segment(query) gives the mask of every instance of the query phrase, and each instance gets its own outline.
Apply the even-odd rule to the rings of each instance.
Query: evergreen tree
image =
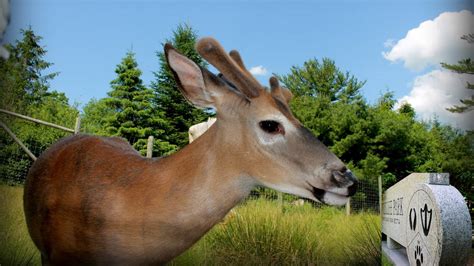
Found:
[[[52,64],[43,59],[48,51],[40,44],[42,38],[33,31],[31,27],[25,30],[21,30],[22,38],[13,44],[7,44],[6,47],[9,51],[10,55],[8,59],[0,58],[0,108],[16,112],[73,129],[78,112],[77,107],[69,105],[66,95],[50,89],[49,81],[53,79],[58,73],[44,74]],[[31,151],[37,156],[60,138],[70,134],[63,131],[29,122],[6,115],[0,114],[0,118]],[[32,161],[18,145],[6,134],[4,130],[0,129],[0,180],[9,183],[22,183],[30,166]]]
[[[460,74],[467,74],[474,75],[474,63],[471,58],[467,58],[458,62],[458,64],[453,64],[441,63],[442,67],[444,68]],[[457,106],[457,105],[447,109],[448,111],[457,113],[461,113],[468,112],[474,110],[474,91],[473,91],[471,97],[464,99],[460,99],[461,105]],[[468,34],[470,35],[465,35],[460,38],[465,40],[469,43],[474,43],[474,34]],[[474,84],[467,82],[466,89],[470,90],[474,90]]]
[[[152,82],[151,86],[154,91],[156,108],[164,113],[164,117],[170,124],[170,129],[166,133],[166,140],[179,147],[185,146],[188,142],[188,128],[194,124],[204,121],[209,116],[204,111],[196,108],[187,102],[180,92],[173,75],[167,64],[162,48],[157,54],[160,65],[159,71],[154,73],[156,81]],[[170,43],[181,53],[189,58],[202,67],[206,67],[206,64],[197,52],[194,47],[197,39],[197,35],[193,29],[187,25],[179,25],[177,29],[173,33],[172,39],[165,41]]]
[[[162,136],[167,130],[167,122],[160,118],[163,116],[155,111],[152,105],[153,94],[151,90],[145,87],[140,77],[142,72],[138,69],[138,65],[132,52],[128,52],[121,62],[116,68],[117,78],[111,81],[112,90],[108,92],[108,97],[103,100],[109,110],[105,111],[109,115],[104,118],[105,120],[103,124],[108,135],[116,136],[120,136],[126,139],[139,151],[144,155],[146,152],[146,142],[149,135],[155,136],[154,152],[160,155],[165,154],[175,149],[175,147],[164,141]]]
[[[0,77],[0,85],[2,88],[0,98],[0,106],[3,108],[24,113],[27,106],[40,104],[43,96],[48,93],[49,81],[59,74],[55,72],[47,74],[43,72],[53,64],[43,59],[47,52],[45,48],[40,45],[41,37],[35,34],[30,26],[27,30],[20,30],[23,38],[17,41],[14,45],[8,44],[5,48],[9,50],[10,56],[7,60],[0,58],[0,71],[2,74]]]

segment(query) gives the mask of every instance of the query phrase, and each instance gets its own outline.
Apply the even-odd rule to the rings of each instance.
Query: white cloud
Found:
[[[390,51],[381,53],[388,60],[394,62],[400,61],[404,62],[404,66],[409,69],[419,71],[430,65],[439,66],[440,62],[455,63],[460,60],[469,57],[474,53],[474,46],[466,41],[461,39],[461,36],[472,32],[474,25],[474,16],[471,11],[464,10],[459,12],[445,12],[441,14],[433,20],[428,20],[423,22],[416,28],[409,30],[405,37],[394,44]],[[387,47],[394,43],[390,40],[388,40],[383,44]]]
[[[267,75],[268,72],[266,68],[265,68],[261,65],[253,67],[248,71],[253,75],[256,76],[263,76]]]
[[[409,102],[416,111],[420,119],[427,120],[431,119],[436,116],[440,122],[451,125],[457,128],[468,130],[474,130],[474,121],[472,112],[458,114],[447,111],[446,108],[460,104],[459,99],[470,98],[472,94],[471,90],[466,89],[466,82],[474,83],[474,76],[466,74],[457,74],[447,70],[435,70],[418,77],[414,80],[412,89],[409,95],[399,99],[396,108],[397,108],[404,102]]]
[[[391,48],[395,46],[396,42],[394,39],[389,39],[384,42],[384,47],[387,48]]]

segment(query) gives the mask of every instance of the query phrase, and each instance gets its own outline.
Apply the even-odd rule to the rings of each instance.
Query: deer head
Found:
[[[227,54],[218,42],[211,38],[203,38],[198,42],[196,47],[199,54],[222,73],[217,76],[205,69],[200,67],[191,60],[179,53],[169,44],[165,44],[165,53],[168,64],[176,79],[179,88],[184,96],[190,103],[199,108],[215,108],[217,115],[216,127],[222,140],[220,144],[225,151],[237,158],[233,163],[241,169],[242,174],[254,179],[257,184],[269,187],[281,191],[329,204],[342,205],[356,192],[357,181],[353,174],[339,159],[293,116],[289,106],[292,94],[288,89],[281,86],[275,77],[270,78],[270,88],[263,87],[247,70],[238,52],[234,50]]]

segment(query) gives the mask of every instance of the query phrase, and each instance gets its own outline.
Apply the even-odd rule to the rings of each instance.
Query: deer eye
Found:
[[[271,120],[266,120],[259,122],[259,125],[262,130],[268,133],[273,134],[284,134],[284,130],[283,126],[279,123],[275,121]]]

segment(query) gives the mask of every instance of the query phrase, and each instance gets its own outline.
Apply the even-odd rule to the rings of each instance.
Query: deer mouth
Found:
[[[355,192],[355,188],[351,188],[352,186],[347,189],[349,193],[345,194],[341,194],[334,192],[322,189],[312,186],[312,193],[315,198],[322,203],[330,205],[342,205],[346,203],[348,198],[354,194]]]

